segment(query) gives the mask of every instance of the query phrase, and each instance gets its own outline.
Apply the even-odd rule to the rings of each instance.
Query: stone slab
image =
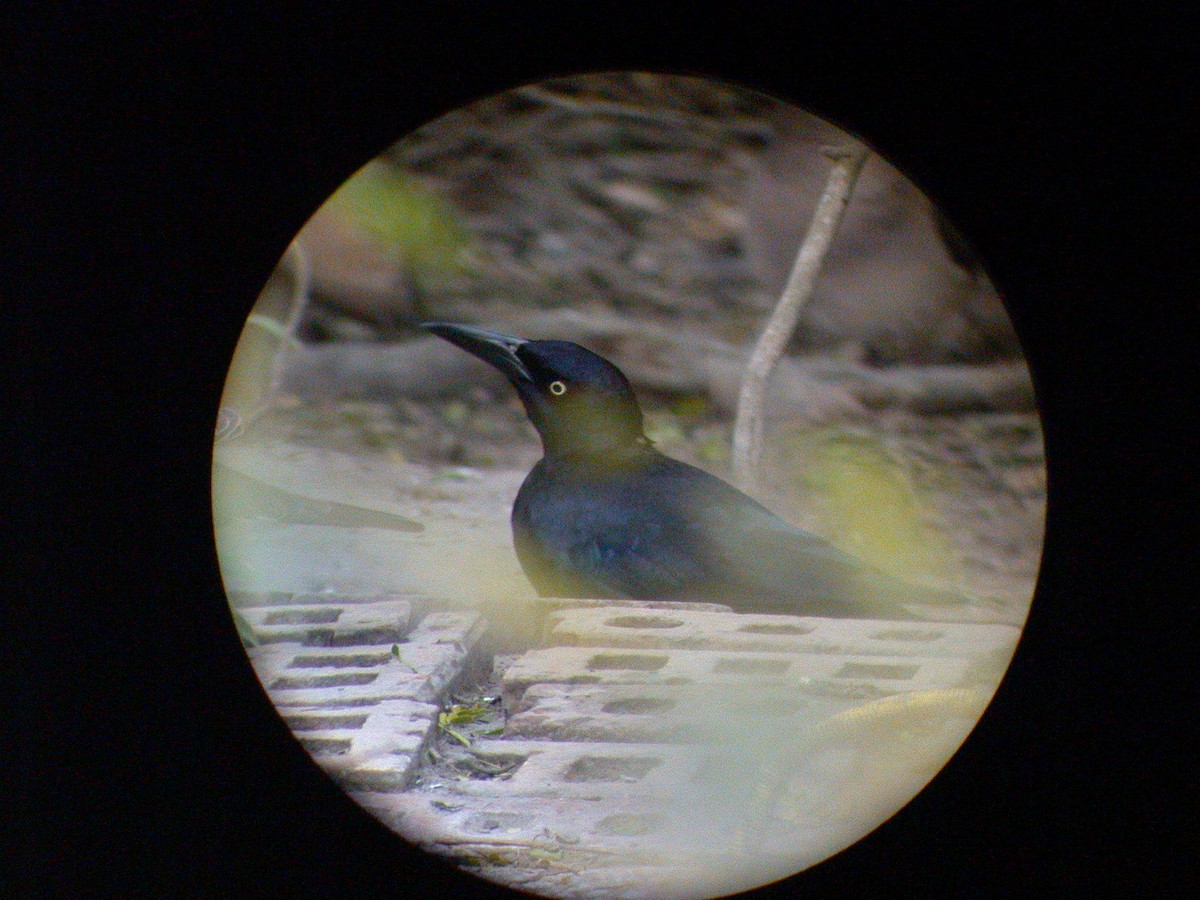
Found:
[[[598,897],[608,900],[691,900],[735,893],[740,889],[717,882],[711,886],[698,884],[698,874],[696,865],[675,864],[651,866],[610,864],[603,867],[594,867],[582,872],[558,869],[543,864],[536,868],[517,870],[512,867],[488,869],[497,882],[538,896],[560,898],[564,900],[593,900]]]
[[[711,602],[638,600],[618,600],[599,598],[573,598],[537,597],[532,600],[533,608],[542,615],[551,616],[563,611],[578,609],[606,609],[639,610],[720,612],[732,614],[732,608],[727,605]]]
[[[501,797],[471,798],[469,802],[454,792],[420,790],[394,794],[352,794],[365,808],[408,839],[443,852],[462,846],[489,847],[520,853],[524,849],[567,855],[592,865],[644,863],[661,864],[670,862],[667,855],[655,849],[653,837],[662,837],[664,821],[652,799],[627,796],[618,802],[600,803],[572,796],[540,798],[536,804],[525,798]]]
[[[573,646],[663,648],[864,655],[979,658],[1003,652],[1011,656],[1021,632],[1009,625],[966,623],[918,623],[872,620],[737,613],[687,609],[634,611],[611,606],[560,610],[550,615],[548,643]]]
[[[391,600],[349,603],[340,598],[329,598],[324,602],[293,603],[286,605],[242,607],[239,611],[259,644],[291,642],[311,646],[353,646],[396,643],[404,640],[413,618],[413,604],[408,600]]]
[[[688,769],[665,763],[674,772],[658,786],[671,791],[647,790],[644,778],[625,783],[596,783],[587,788],[568,781],[550,793],[467,795],[460,785],[415,788],[400,794],[356,795],[357,799],[379,819],[411,841],[504,883],[533,888],[550,896],[706,897],[731,893],[765,883],[806,868],[839,849],[838,838],[816,828],[763,815],[771,810],[747,804],[708,803],[702,790],[690,790],[691,780],[674,781]],[[553,763],[570,765],[596,751],[582,744],[572,748],[559,745]],[[635,761],[642,758],[647,748],[632,746],[625,749]]]
[[[644,796],[676,790],[677,785],[696,781],[703,773],[719,771],[725,754],[707,748],[645,743],[599,744],[585,742],[495,739],[475,741],[470,750],[477,757],[507,769],[503,775],[459,780],[444,783],[456,793],[490,797],[511,796],[552,796],[603,797],[635,787],[637,793]]]
[[[384,701],[374,706],[357,709],[342,709],[319,706],[286,708],[282,712],[285,721],[297,739],[331,777],[348,791],[397,791],[405,789],[411,781],[423,751],[431,741],[439,711],[436,705],[403,699]]]
[[[611,742],[661,742],[684,743],[709,742],[726,738],[738,722],[770,729],[785,727],[796,733],[807,730],[860,703],[856,698],[808,696],[794,692],[761,690],[748,696],[743,690],[722,691],[703,685],[588,685],[534,684],[523,693],[518,711],[508,717],[504,735],[509,738]]]
[[[241,610],[247,607],[308,605],[377,603],[404,600],[416,607],[422,605],[422,599],[419,594],[374,591],[365,593],[335,592],[251,591],[230,590],[228,594],[231,604]]]
[[[479,660],[478,645],[487,623],[475,613],[442,612],[428,614],[404,640],[395,643],[396,653],[389,644],[352,647],[310,647],[297,644],[273,644],[251,650],[251,660],[262,683],[276,706],[369,706],[391,699],[408,699],[423,702],[439,702]]]
[[[493,796],[466,799],[454,792],[414,789],[401,793],[352,794],[365,808],[410,840],[421,844],[502,846],[560,850],[597,865],[670,865],[678,862],[682,848],[711,862],[740,854],[730,845],[740,822],[684,802],[666,803],[661,795],[644,794],[628,789],[597,800],[571,793],[536,798]],[[786,823],[773,822],[772,834],[738,835],[754,844],[739,849],[797,861],[813,838]]]
[[[529,687],[539,683],[612,685],[617,684],[684,685],[702,684],[752,691],[783,689],[810,695],[874,699],[897,693],[957,687],[968,679],[970,661],[953,658],[928,658],[863,655],[729,652],[700,650],[569,647],[552,647],[528,652],[508,667],[503,676],[502,689],[506,710],[516,710],[520,698]]]

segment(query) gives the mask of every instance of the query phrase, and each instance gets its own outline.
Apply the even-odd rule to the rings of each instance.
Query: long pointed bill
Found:
[[[420,327],[431,332],[490,364],[499,370],[512,381],[532,382],[533,378],[517,356],[517,349],[528,341],[480,328],[460,324],[439,322],[420,323]]]

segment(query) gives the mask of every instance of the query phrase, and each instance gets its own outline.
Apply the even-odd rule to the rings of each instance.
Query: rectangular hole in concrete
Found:
[[[467,817],[463,822],[463,829],[475,833],[516,832],[528,827],[534,823],[532,814],[500,812],[478,812]]]
[[[349,752],[351,744],[350,739],[324,738],[302,738],[299,739],[303,747],[312,755],[341,755]]]
[[[790,666],[790,661],[783,659],[729,658],[718,659],[714,667],[714,673],[764,674],[775,675],[782,674]]]
[[[337,715],[290,715],[283,717],[292,731],[305,731],[335,729],[359,729],[364,725],[369,714]]]
[[[380,698],[372,697],[364,698],[340,698],[337,707],[341,708],[354,707],[352,708],[373,707],[378,706],[381,702]]]
[[[592,657],[587,664],[588,670],[617,670],[656,671],[662,669],[667,663],[668,659],[667,655],[601,653]]]
[[[529,757],[525,754],[491,752],[483,753],[474,753],[474,762],[465,767],[466,773],[471,779],[486,780],[501,777],[510,779]]]
[[[804,635],[812,632],[815,627],[798,624],[784,623],[774,624],[763,623],[746,625],[737,630],[741,633],[771,635]]]
[[[573,782],[633,782],[638,781],[654,768],[661,764],[662,760],[654,757],[617,757],[583,756],[578,758],[565,768],[562,776],[564,781]]]
[[[318,668],[322,667],[339,668],[371,667],[384,665],[392,659],[391,653],[363,653],[351,655],[312,655],[296,656],[289,665],[288,669],[301,668]]]
[[[628,714],[637,715],[666,713],[676,707],[676,701],[666,698],[644,697],[631,697],[612,700],[602,705],[602,712],[609,714]]]
[[[834,678],[874,678],[900,680],[911,679],[919,670],[920,664],[889,664],[847,663],[834,674]]]
[[[391,626],[354,629],[348,630],[342,633],[326,630],[312,634],[304,643],[310,646],[321,646],[342,647],[359,645],[392,643],[402,639],[402,634],[398,628]]]
[[[606,620],[605,625],[612,627],[629,628],[675,628],[683,625],[683,620],[650,615],[625,615]]]
[[[291,609],[275,611],[267,614],[264,620],[265,625],[290,625],[331,624],[337,622],[342,612],[342,608],[308,608],[306,609]]]
[[[378,677],[378,673],[371,672],[302,677],[283,677],[278,679],[270,686],[270,690],[295,690],[311,688],[318,688],[352,686],[360,686],[370,684]]]
[[[882,631],[871,635],[872,639],[883,640],[926,642],[933,641],[943,637],[945,632],[928,629],[895,629]]]

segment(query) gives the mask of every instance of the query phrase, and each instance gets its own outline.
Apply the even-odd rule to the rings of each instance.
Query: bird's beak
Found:
[[[522,339],[476,327],[459,324],[439,322],[420,323],[420,327],[437,335],[495,367],[513,382],[533,382],[533,378],[517,355],[518,348],[528,342]]]

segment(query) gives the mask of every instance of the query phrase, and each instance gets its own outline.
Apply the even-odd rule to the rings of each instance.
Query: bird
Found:
[[[561,340],[527,340],[475,326],[448,322],[423,322],[419,326],[491,365],[508,378],[541,440],[543,453],[518,490],[511,513],[513,543],[521,568],[540,597],[715,602],[743,612],[902,620],[929,618],[908,608],[909,604],[965,604],[962,595],[898,579],[778,516],[750,496],[715,475],[661,453],[645,435],[641,410],[628,378],[611,362],[578,344]]]

